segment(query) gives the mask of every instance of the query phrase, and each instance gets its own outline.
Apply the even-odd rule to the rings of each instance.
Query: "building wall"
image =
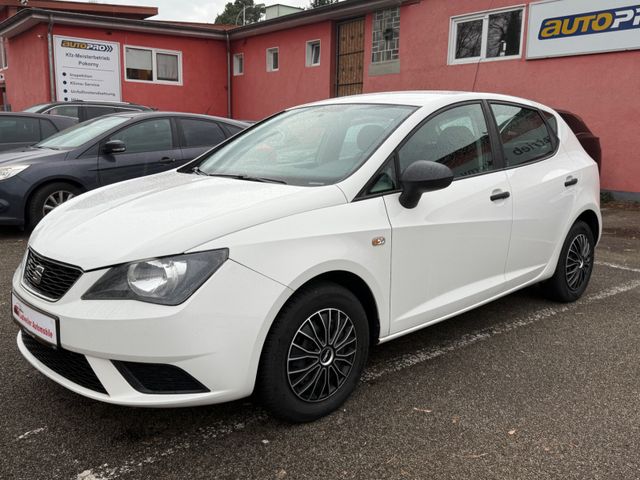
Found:
[[[334,55],[333,46],[333,25],[330,21],[240,40],[232,42],[232,54],[244,53],[245,75],[232,77],[233,116],[240,119],[257,120],[291,106],[307,102],[328,98],[332,96]],[[321,59],[320,66],[306,68],[306,41],[321,40]],[[266,72],[266,50],[273,47],[279,47],[279,72]]]
[[[50,92],[48,71],[47,40],[47,26],[39,25],[7,41],[6,45],[8,60],[8,68],[4,70],[7,100],[13,111],[21,110],[31,105],[48,101],[50,97]]]
[[[109,31],[93,28],[54,26],[53,34],[107,41],[120,43],[121,57],[121,81],[123,101],[144,104],[163,110],[191,112],[223,116],[227,115],[226,64],[226,45],[223,41],[113,30]],[[9,41],[9,49],[10,73],[7,77],[7,89],[10,101],[14,110],[21,110],[35,103],[50,101],[47,52],[46,27],[42,25]],[[124,61],[125,45],[182,51],[183,85],[164,85],[148,83],[129,82],[124,79],[125,66]]]
[[[447,65],[450,17],[502,7],[517,6],[522,3],[505,0],[428,0],[401,8],[400,59],[400,73],[372,77],[368,75],[365,67],[365,92],[413,89],[458,90],[496,92],[529,98],[556,108],[569,110],[582,116],[588,125],[601,139],[603,152],[602,186],[607,190],[640,192],[640,159],[636,121],[640,83],[640,51],[633,51],[536,60],[525,60],[526,39],[521,59],[461,65]],[[371,14],[367,19],[365,65],[371,61]],[[528,17],[525,12],[525,38]]]

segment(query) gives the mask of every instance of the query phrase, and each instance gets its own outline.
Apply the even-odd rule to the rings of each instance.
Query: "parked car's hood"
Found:
[[[38,163],[56,158],[61,158],[66,157],[67,153],[66,151],[47,149],[43,149],[31,147],[18,149],[0,152],[0,166],[7,166],[15,164],[29,164]]]
[[[30,246],[41,255],[89,270],[137,260],[183,253],[224,235],[289,215],[345,203],[346,199],[339,187],[299,187],[172,172],[132,180],[86,193],[53,211],[37,227],[30,240]]]

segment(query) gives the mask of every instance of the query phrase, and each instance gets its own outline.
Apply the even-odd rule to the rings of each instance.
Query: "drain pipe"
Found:
[[[232,118],[232,87],[231,83],[232,79],[231,72],[231,48],[229,31],[224,32],[226,36],[227,54],[227,108],[228,112],[227,113],[228,118]]]
[[[50,83],[51,101],[56,101],[56,94],[55,85],[54,70],[53,47],[53,20],[52,15],[49,15],[48,32],[47,38],[48,48],[49,75]]]

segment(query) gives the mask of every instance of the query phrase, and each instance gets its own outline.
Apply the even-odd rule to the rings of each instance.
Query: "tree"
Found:
[[[262,4],[255,5],[254,0],[236,0],[233,2],[228,2],[225,7],[224,11],[215,18],[215,23],[233,25],[242,25],[243,19],[243,8],[246,7],[246,10],[244,14],[246,24],[256,23],[260,20],[261,15],[265,13],[265,6]]]
[[[310,4],[310,8],[314,8],[322,6],[329,5],[335,3],[339,0],[312,0]]]

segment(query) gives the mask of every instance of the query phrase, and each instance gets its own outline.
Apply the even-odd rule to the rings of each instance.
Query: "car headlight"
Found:
[[[8,179],[18,174],[28,168],[31,165],[14,165],[16,166],[0,167],[0,181]]]
[[[99,279],[82,297],[83,300],[103,300],[128,299],[157,304],[175,306],[184,302],[212,275],[221,267],[228,258],[228,248],[210,251],[152,259],[120,265],[112,268]]]

